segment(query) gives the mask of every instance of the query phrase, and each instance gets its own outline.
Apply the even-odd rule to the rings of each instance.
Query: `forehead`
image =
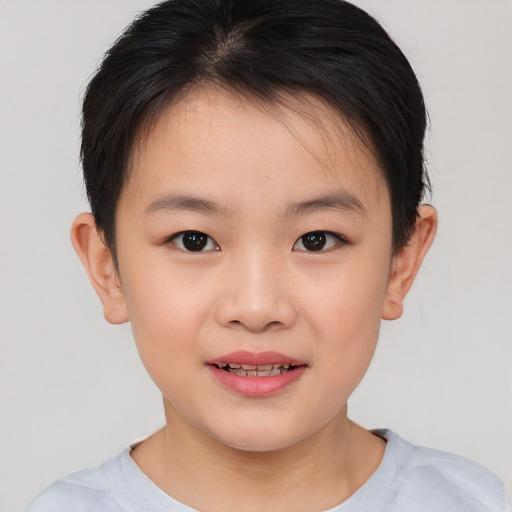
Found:
[[[210,194],[226,192],[231,200],[246,193],[253,195],[257,188],[270,193],[272,188],[287,189],[290,196],[296,196],[313,187],[323,194],[333,187],[339,187],[357,192],[362,202],[371,203],[382,196],[387,200],[387,191],[380,169],[372,152],[341,117],[322,101],[308,95],[292,96],[285,93],[271,103],[239,96],[226,90],[211,87],[196,89],[162,112],[144,135],[139,137],[132,155],[128,182],[122,196],[147,193],[160,187],[180,187],[189,184]]]

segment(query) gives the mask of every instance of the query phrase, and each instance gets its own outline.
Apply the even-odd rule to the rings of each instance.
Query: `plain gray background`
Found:
[[[152,4],[150,0],[0,0],[0,100],[1,254],[0,511],[18,512],[42,489],[64,474],[101,463],[132,442],[153,433],[163,422],[159,393],[139,362],[128,325],[112,327],[103,320],[101,307],[69,242],[69,229],[74,215],[86,209],[78,161],[80,96],[100,57],[134,14]],[[369,372],[350,402],[351,417],[369,428],[389,426],[411,441],[466,455],[496,472],[512,492],[512,177],[512,2],[505,0],[359,0],[359,4],[380,18],[410,59],[423,86],[432,126],[429,136],[429,166],[434,188],[433,202],[440,214],[439,234],[406,305],[403,319],[383,325],[380,345]]]

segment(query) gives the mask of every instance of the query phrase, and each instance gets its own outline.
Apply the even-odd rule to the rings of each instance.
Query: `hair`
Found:
[[[377,21],[358,7],[341,0],[167,0],[142,13],[125,31],[106,54],[101,65],[87,87],[83,103],[81,158],[88,197],[97,226],[117,263],[115,244],[115,216],[117,203],[128,174],[131,153],[143,127],[194,86],[211,85],[223,87],[253,99],[273,104],[284,94],[295,96],[312,95],[333,108],[375,154],[389,192],[392,212],[392,242],[394,252],[406,246],[417,220],[417,208],[428,184],[423,155],[423,144],[427,119],[422,93],[415,75],[405,56]]]

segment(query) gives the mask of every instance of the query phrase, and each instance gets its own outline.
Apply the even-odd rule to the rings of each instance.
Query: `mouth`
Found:
[[[279,393],[296,381],[300,379],[308,365],[303,361],[299,361],[285,355],[274,352],[253,353],[248,351],[238,351],[206,362],[206,366],[210,369],[214,378],[222,385],[242,395],[256,397],[263,397]]]
[[[272,377],[282,375],[296,369],[301,364],[294,365],[290,363],[276,364],[256,365],[237,363],[218,362],[214,365],[222,370],[235,375],[245,377]]]

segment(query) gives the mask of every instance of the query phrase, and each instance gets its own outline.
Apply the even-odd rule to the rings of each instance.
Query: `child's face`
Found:
[[[168,417],[192,432],[199,430],[229,446],[250,450],[272,450],[290,446],[325,428],[346,414],[345,403],[367,370],[377,342],[381,316],[386,303],[392,262],[392,227],[389,195],[372,154],[339,122],[336,129],[331,114],[317,106],[322,128],[304,116],[283,108],[273,115],[225,93],[199,90],[162,115],[147,139],[137,147],[130,177],[119,200],[116,229],[120,279],[136,343],[147,370],[164,395]],[[232,375],[210,363],[253,363],[262,352],[271,352],[258,361],[263,364],[301,363],[296,369],[278,376],[252,377]],[[240,350],[250,354],[232,355]]]

